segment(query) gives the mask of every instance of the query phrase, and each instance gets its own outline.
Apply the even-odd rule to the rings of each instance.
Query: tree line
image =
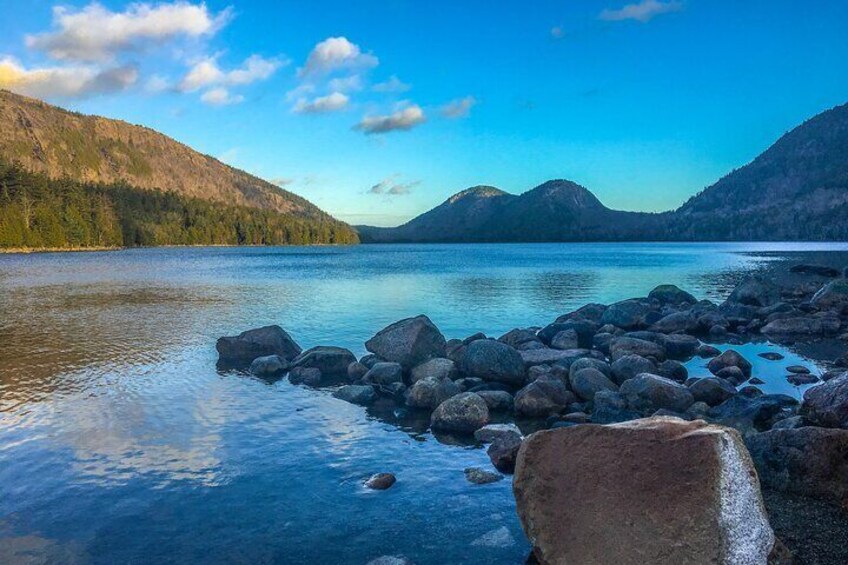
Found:
[[[139,189],[123,183],[112,184],[84,183],[68,179],[51,179],[42,174],[29,172],[19,164],[0,161],[0,248],[61,248],[128,247],[172,245],[272,245],[351,244],[358,242],[358,236],[352,228],[329,217],[307,218],[260,209],[224,205],[163,191]]]

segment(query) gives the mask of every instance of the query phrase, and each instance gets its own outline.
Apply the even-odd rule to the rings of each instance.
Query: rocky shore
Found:
[[[496,473],[483,469],[466,469],[468,481],[485,485],[519,469],[514,482],[519,514],[539,562],[676,562],[760,563],[819,562],[846,562],[845,542],[809,549],[791,519],[780,513],[776,532],[789,546],[776,542],[767,515],[785,511],[779,502],[764,508],[760,488],[767,490],[766,501],[798,496],[848,521],[848,280],[841,271],[814,265],[797,265],[791,269],[799,282],[787,288],[765,278],[751,278],[740,283],[721,304],[699,299],[673,285],[660,285],[646,296],[609,304],[588,304],[541,327],[516,328],[495,339],[480,333],[461,339],[446,339],[430,319],[423,315],[396,322],[378,332],[364,344],[369,353],[359,359],[348,349],[321,345],[304,351],[284,329],[273,325],[218,339],[219,366],[271,379],[287,376],[292,384],[328,389],[338,399],[362,406],[388,402],[428,417],[432,432],[472,438],[485,445]],[[733,346],[761,340],[788,344],[825,339],[842,344],[820,377],[801,366],[785,367],[790,384],[809,386],[801,402],[788,395],[763,393],[764,379]],[[599,524],[572,522],[592,509],[622,542],[610,544],[597,539]],[[702,358],[712,376],[691,379],[684,363],[695,357]],[[669,554],[662,548],[681,535],[688,541]],[[781,354],[762,354],[764,358],[779,364]],[[668,513],[677,506],[691,510]]]

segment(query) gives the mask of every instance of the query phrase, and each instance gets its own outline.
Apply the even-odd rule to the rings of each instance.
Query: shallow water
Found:
[[[60,562],[207,562],[363,563],[382,554],[405,554],[419,563],[521,563],[529,550],[515,515],[509,480],[480,487],[465,482],[463,468],[489,465],[484,449],[438,442],[418,426],[335,400],[326,393],[215,371],[214,338],[273,322],[282,325],[304,346],[338,344],[364,354],[363,342],[387,323],[424,312],[451,338],[481,331],[496,336],[516,326],[542,325],[587,301],[608,302],[645,294],[659,283],[674,282],[701,298],[721,300],[739,278],[791,253],[848,248],[844,245],[728,244],[535,244],[531,245],[375,246],[343,248],[155,249],[100,253],[0,255],[0,563],[26,556]],[[782,362],[768,362],[755,354],[775,347],[767,343],[742,346],[769,392],[801,393],[785,381],[783,367],[793,364],[815,365],[789,352]],[[379,470],[395,472],[399,482],[387,492],[369,492],[360,487],[364,478]],[[687,364],[695,377],[705,371],[702,359]]]

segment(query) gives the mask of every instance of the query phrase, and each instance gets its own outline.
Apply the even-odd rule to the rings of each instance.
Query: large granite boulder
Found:
[[[220,364],[238,368],[247,367],[256,359],[264,356],[277,355],[285,361],[290,361],[299,355],[302,351],[299,345],[279,326],[274,325],[246,331],[236,336],[222,337],[217,340],[216,347],[219,357]]]
[[[554,414],[559,413],[576,400],[574,395],[559,378],[548,376],[544,376],[537,379],[517,392],[514,399],[515,413],[530,417],[544,417]]]
[[[684,305],[693,305],[697,303],[697,299],[689,293],[674,285],[668,284],[656,286],[649,294],[648,298],[664,304],[675,306]]]
[[[819,426],[837,428],[848,428],[848,371],[841,376],[833,378],[818,386],[809,389],[805,392],[801,411],[809,422]]]
[[[489,340],[477,340],[472,342],[467,346],[462,363],[462,370],[467,376],[480,378],[487,381],[499,382],[513,386],[520,386],[525,382],[526,376],[525,364],[520,353],[512,347],[499,341]]]
[[[471,434],[489,423],[489,412],[487,404],[478,394],[467,392],[453,396],[440,404],[433,412],[430,423],[433,430]]]
[[[443,335],[427,316],[421,315],[416,317],[404,319],[394,323],[381,330],[365,344],[367,350],[377,355],[385,360],[400,363],[405,370],[409,370],[431,358],[446,357],[446,342]]]
[[[650,305],[638,300],[631,299],[615,303],[607,307],[600,319],[600,324],[611,324],[619,328],[626,329],[636,329],[645,325],[646,319],[653,309]]]
[[[526,439],[519,450],[513,484],[519,518],[541,564],[597,564],[638,565],[657,563],[681,565],[721,564],[734,565],[765,564],[775,539],[768,522],[753,464],[739,435],[732,430],[700,422],[688,422],[675,418],[654,418],[607,426],[584,425],[539,432]]]
[[[406,392],[406,405],[412,407],[432,410],[451,397],[461,393],[460,387],[446,376],[425,377],[427,378],[416,381]]]
[[[303,352],[292,361],[292,368],[314,368],[320,370],[323,376],[331,378],[347,377],[347,369],[350,364],[357,360],[351,351],[343,348],[331,346],[317,346]]]
[[[724,369],[730,367],[735,367],[739,369],[746,378],[751,376],[752,364],[736,351],[729,349],[724,352],[720,355],[710,360],[707,366],[708,370],[716,376]]]
[[[848,430],[813,427],[802,427],[795,429],[778,429],[750,436],[746,441],[763,485],[777,490],[824,499],[848,510]]]
[[[761,278],[749,278],[740,283],[731,293],[727,299],[727,303],[732,303],[756,307],[764,307],[773,305],[780,302],[780,292],[778,287],[769,281]]]
[[[814,295],[811,301],[813,305],[822,310],[834,310],[841,313],[848,313],[848,279],[838,279],[827,284]]]
[[[620,392],[627,400],[629,407],[642,413],[649,414],[661,409],[665,409],[678,413],[684,413],[694,402],[694,397],[686,386],[661,376],[644,373],[623,383],[620,388]]]

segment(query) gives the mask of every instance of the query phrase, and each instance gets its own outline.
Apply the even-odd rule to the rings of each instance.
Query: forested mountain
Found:
[[[207,244],[356,243],[356,233],[303,198],[196,151],[150,129],[100,117],[77,114],[0,89],[0,219],[0,248],[19,248]]]
[[[821,113],[785,135],[751,163],[731,173],[690,200],[677,210],[658,214],[650,214],[615,211],[606,207],[586,189],[570,181],[550,181],[517,197],[488,186],[482,194],[479,188],[463,191],[432,210],[397,228],[358,227],[363,242],[420,241],[531,241],[708,240],[848,240],[848,126],[848,104]]]

